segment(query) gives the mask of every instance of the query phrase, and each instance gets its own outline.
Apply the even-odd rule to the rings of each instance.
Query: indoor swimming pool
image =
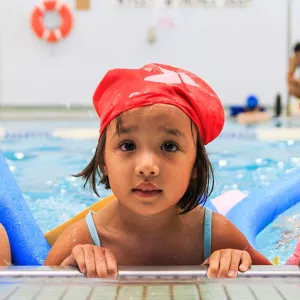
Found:
[[[97,139],[78,139],[74,140],[55,137],[51,134],[55,128],[98,128],[98,120],[89,121],[53,121],[1,122],[6,133],[0,144],[0,148],[7,160],[10,168],[32,212],[43,232],[47,231],[67,220],[99,199],[89,189],[83,189],[83,180],[71,176],[82,170],[90,160],[95,150]],[[229,190],[238,189],[247,194],[258,188],[267,186],[282,175],[300,167],[300,142],[292,140],[273,142],[263,142],[255,138],[255,128],[241,126],[229,121],[220,137],[206,147],[214,167],[216,183],[211,199]],[[287,211],[261,232],[257,238],[257,245],[260,251],[272,261],[278,255],[283,264],[293,250],[300,233],[300,203]],[[99,189],[101,197],[106,197],[112,192],[101,187]]]

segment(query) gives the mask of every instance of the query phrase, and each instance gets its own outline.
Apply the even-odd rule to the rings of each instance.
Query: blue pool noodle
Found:
[[[287,174],[286,174],[270,184],[269,186],[256,190],[232,208],[225,216],[240,229],[254,248],[256,248],[256,236],[277,217],[293,206],[300,202],[300,169],[297,169]]]
[[[2,223],[6,230],[10,241],[12,256],[12,263],[16,265],[42,265],[50,247],[42,232],[36,222],[11,172],[2,153],[0,151],[0,223]]]

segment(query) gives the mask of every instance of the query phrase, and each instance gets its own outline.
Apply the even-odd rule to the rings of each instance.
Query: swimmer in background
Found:
[[[299,238],[294,251],[292,255],[289,258],[286,263],[286,265],[299,265],[300,267],[300,238]]]
[[[290,57],[289,62],[287,78],[288,82],[288,86],[289,94],[299,99],[300,99],[300,77],[297,71],[299,70],[300,64],[300,43],[296,43],[294,47],[292,56]]]
[[[300,226],[300,220],[297,215],[292,217],[281,217],[277,219],[278,223],[274,223],[273,226],[275,228],[280,228],[282,229],[283,224],[286,229],[282,231],[281,230],[281,235],[280,239],[275,246],[275,249],[281,248],[286,250],[289,247],[290,243],[294,241],[294,240],[298,240],[293,253],[288,259],[285,264],[288,265],[300,265],[300,230],[299,232]],[[280,261],[280,257],[278,256],[277,255],[273,261],[273,265],[278,265]]]
[[[8,237],[5,229],[1,223],[0,226],[0,266],[7,266],[11,265],[11,256],[10,245]]]
[[[272,117],[273,116],[269,113],[261,110],[258,99],[254,96],[249,96],[247,99],[246,105],[244,109],[245,111],[238,114],[236,118],[237,122],[241,123],[242,124],[252,124],[269,121]]]
[[[94,106],[101,120],[98,144],[93,158],[86,168],[76,176],[81,177],[90,183],[96,195],[98,183],[103,183],[107,189],[111,188],[117,199],[96,213],[90,211],[86,218],[71,225],[61,234],[51,249],[45,262],[46,265],[77,265],[81,272],[86,273],[88,277],[117,277],[119,265],[143,266],[208,265],[207,277],[235,278],[239,271],[245,271],[252,265],[266,265],[271,264],[265,257],[253,248],[238,228],[222,215],[203,207],[213,188],[213,171],[205,146],[219,135],[224,125],[224,111],[220,100],[214,91],[199,77],[185,70],[160,64],[150,64],[138,69],[115,69],[108,72],[97,87],[93,97]],[[73,239],[75,229],[77,233]]]

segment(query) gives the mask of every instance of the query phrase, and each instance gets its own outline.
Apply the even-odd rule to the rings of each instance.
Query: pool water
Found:
[[[83,189],[83,180],[71,176],[82,170],[88,163],[92,157],[98,140],[70,140],[52,137],[48,134],[31,135],[27,133],[21,136],[11,135],[0,142],[0,149],[4,154],[20,188],[41,229],[45,232],[65,221],[94,202],[98,199],[90,189]],[[247,194],[257,188],[269,185],[273,181],[292,169],[300,167],[300,143],[292,140],[281,142],[262,142],[253,138],[253,127],[246,128],[233,123],[227,122],[222,136],[206,147],[215,170],[216,183],[212,198],[228,190],[239,189]],[[286,212],[272,223],[258,236],[257,243],[259,250],[271,260],[276,256],[280,256],[280,263],[284,262],[292,252],[296,243],[296,239],[300,234],[300,203]],[[31,132],[48,133],[54,128],[68,127],[67,128],[81,127],[98,128],[98,120],[80,122],[36,121],[30,121],[19,123],[6,121],[1,124],[8,132]],[[110,190],[105,190],[103,186],[99,186],[99,192],[102,198],[112,193]],[[227,133],[238,132],[243,133],[238,135]]]

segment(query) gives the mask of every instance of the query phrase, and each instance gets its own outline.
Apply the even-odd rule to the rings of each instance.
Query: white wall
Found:
[[[93,92],[100,79],[108,69],[116,67],[137,67],[150,62],[158,62],[176,65],[189,70],[203,77],[217,92],[225,104],[241,104],[249,93],[256,93],[263,103],[272,105],[277,91],[286,94],[285,76],[287,57],[286,28],[286,0],[255,0],[246,8],[226,9],[200,8],[176,10],[176,29],[161,29],[157,31],[158,39],[154,45],[146,44],[147,32],[153,21],[154,12],[150,9],[123,9],[114,4],[114,0],[91,0],[93,8],[89,11],[75,11],[75,0],[60,0],[69,4],[74,12],[75,22],[73,31],[67,39],[56,45],[49,46],[35,37],[30,28],[30,14],[37,0],[0,0],[0,37],[1,41],[0,56],[0,105],[42,105],[73,104],[90,105]],[[293,26],[300,39],[300,14],[297,21],[293,21]],[[294,0],[297,11],[300,12],[300,1]]]
[[[300,42],[300,1],[298,0],[292,0],[292,7],[291,12],[292,10],[291,17],[291,28],[292,26],[291,35],[292,45],[297,42]]]

